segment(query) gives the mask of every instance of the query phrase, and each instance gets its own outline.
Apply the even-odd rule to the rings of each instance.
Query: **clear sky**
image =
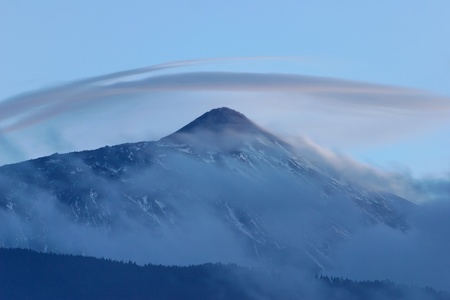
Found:
[[[1,0],[0,5],[0,102],[20,101],[14,95],[56,86],[85,78],[174,61],[238,57],[259,59],[216,61],[205,66],[195,63],[187,69],[192,72],[201,70],[264,73],[285,73],[326,78],[351,80],[349,98],[357,85],[359,96],[365,83],[377,84],[383,87],[370,90],[384,95],[386,87],[396,87],[387,97],[366,97],[373,102],[396,102],[396,94],[401,93],[403,109],[386,104],[389,109],[382,117],[380,111],[387,110],[372,104],[355,112],[358,102],[341,101],[335,89],[325,96],[298,91],[286,97],[286,90],[265,93],[258,84],[250,91],[241,92],[232,84],[218,91],[207,87],[207,93],[202,92],[203,85],[195,88],[195,93],[183,93],[175,86],[170,92],[147,95],[156,99],[145,107],[138,101],[128,102],[126,95],[85,112],[62,115],[11,133],[3,130],[0,139],[2,163],[58,152],[74,150],[137,139],[161,137],[214,105],[226,105],[240,110],[260,124],[272,127],[287,136],[297,134],[307,136],[321,144],[383,168],[396,162],[411,169],[414,174],[446,173],[450,170],[449,137],[450,57],[450,2],[446,0],[418,1],[414,0],[344,1],[196,1],[169,0],[165,1],[49,1]],[[290,105],[300,95],[305,99],[317,97],[340,100],[329,105],[329,101],[304,101]],[[334,81],[320,82],[322,90],[340,85]],[[121,120],[129,125],[115,128],[110,119]],[[5,116],[0,121],[3,129],[12,121]],[[187,98],[178,106],[173,97]],[[408,96],[422,103],[409,105]],[[268,60],[267,57],[288,58],[284,60]],[[148,125],[146,132],[135,128]],[[164,115],[170,116],[170,120],[161,120]],[[401,110],[401,114],[393,114],[392,110]],[[177,110],[177,114],[169,114],[168,110]],[[93,127],[96,135],[88,136]],[[417,92],[405,92],[407,87]],[[277,102],[268,99],[277,96]]]

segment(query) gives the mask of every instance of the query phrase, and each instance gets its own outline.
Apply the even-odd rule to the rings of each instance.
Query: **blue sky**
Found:
[[[446,102],[450,96],[450,41],[448,37],[450,2],[442,0],[420,1],[409,0],[365,2],[361,1],[140,1],[35,1],[5,0],[0,3],[0,102],[10,101],[15,95],[65,84],[85,78],[174,61],[238,57],[259,59],[219,61],[190,65],[185,71],[222,71],[264,73],[284,73],[349,80],[355,82],[414,89],[427,94],[418,100],[425,104],[411,110],[407,100],[403,100],[404,110],[398,114],[369,106],[355,112],[356,102],[337,102],[329,106],[329,102],[305,101],[298,104],[298,97],[309,98],[301,93],[287,96],[285,91],[265,93],[258,90],[243,92],[231,90],[222,91],[168,92],[136,97],[154,99],[150,106],[125,97],[86,108],[82,107],[12,133],[3,132],[1,138],[3,163],[34,157],[47,153],[76,150],[149,137],[157,139],[215,105],[225,105],[236,108],[256,121],[285,135],[304,135],[325,146],[377,166],[387,168],[400,164],[418,175],[448,173],[450,166],[449,143],[446,138],[450,132],[447,104],[440,112],[427,108],[438,102]],[[123,121],[121,128],[112,128],[111,118]],[[394,93],[384,100],[396,102]],[[161,115],[175,121],[171,125]],[[177,103],[179,97],[186,99],[183,103]],[[138,130],[139,126],[148,126],[146,130]],[[266,57],[287,58],[271,60]],[[276,97],[278,102],[266,98]]]

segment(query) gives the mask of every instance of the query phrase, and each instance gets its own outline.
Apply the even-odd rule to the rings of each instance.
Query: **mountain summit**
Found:
[[[246,117],[246,116],[232,109],[225,107],[221,108],[217,108],[205,113],[199,117],[176,132],[177,133],[192,133],[200,130],[204,130],[216,132],[221,132],[225,130],[247,131],[250,129],[254,130],[259,128]]]
[[[235,143],[257,137],[265,139],[269,141],[275,141],[281,144],[286,144],[279,139],[254,123],[243,114],[227,107],[223,107],[210,110],[172,134],[160,140],[162,142],[170,142],[178,144],[191,144],[196,145],[199,141],[203,146],[205,143],[205,139],[209,140],[209,145],[224,142],[229,143],[231,138]],[[235,138],[240,136],[240,140]]]

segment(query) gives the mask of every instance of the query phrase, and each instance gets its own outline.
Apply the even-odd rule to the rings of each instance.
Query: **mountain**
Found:
[[[54,155],[0,167],[0,246],[27,248],[42,251],[88,255],[135,261],[139,263],[192,264],[207,262],[234,262],[246,265],[267,264],[271,266],[294,266],[316,272],[323,271],[333,264],[333,248],[362,227],[380,224],[404,231],[408,230],[407,214],[414,206],[408,201],[394,195],[376,192],[354,184],[344,183],[322,171],[321,165],[314,165],[301,156],[295,148],[252,122],[242,114],[228,108],[218,108],[206,113],[174,133],[158,141],[121,144],[93,150]]]

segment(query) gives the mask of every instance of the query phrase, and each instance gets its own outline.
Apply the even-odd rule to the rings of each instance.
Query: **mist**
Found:
[[[358,231],[347,241],[338,247],[337,263],[331,274],[361,280],[379,280],[388,279],[401,283],[429,286],[439,289],[449,291],[450,273],[450,259],[448,255],[450,248],[450,241],[448,234],[450,215],[450,203],[447,199],[430,203],[422,204],[416,209],[410,219],[411,229],[407,232],[396,231],[386,226],[378,226]]]

